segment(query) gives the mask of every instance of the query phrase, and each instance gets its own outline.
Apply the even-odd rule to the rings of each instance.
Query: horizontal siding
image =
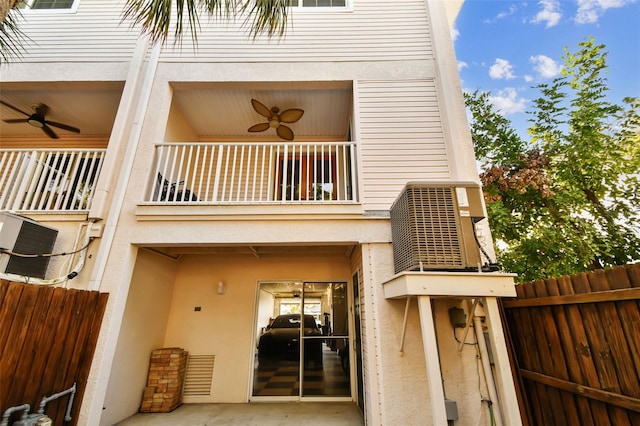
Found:
[[[193,45],[189,34],[185,35],[181,47],[175,47],[171,39],[166,45],[161,60],[171,62],[278,62],[423,60],[433,57],[424,0],[393,2],[378,0],[354,0],[353,10],[328,12],[294,10],[286,37],[269,39],[265,37],[251,38],[242,26],[244,19],[240,17],[233,21],[217,21],[202,17],[197,49]],[[81,0],[76,13],[39,13],[25,10],[20,26],[22,30],[30,39],[23,62],[83,61],[125,61],[130,58],[138,38],[138,30],[129,28],[129,22],[121,22],[124,1],[94,0]]]
[[[411,80],[409,81],[359,81],[357,98],[359,107],[360,132],[358,139],[361,145],[361,167],[363,198],[364,210],[387,210],[407,182],[425,180],[447,180],[450,176],[435,85],[432,80]]]
[[[75,13],[61,12],[52,12],[24,11],[18,21],[21,29],[29,39],[25,43],[25,53],[19,61],[26,62],[122,62],[130,60],[139,36],[139,31],[130,29],[128,23],[121,23],[124,2],[120,0],[81,0]]]
[[[294,11],[286,37],[269,41],[266,37],[260,37],[255,40],[248,38],[246,32],[240,28],[241,19],[229,24],[219,24],[202,21],[202,32],[199,36],[197,54],[193,48],[189,37],[185,38],[181,49],[165,48],[161,61],[233,62],[254,61],[286,62],[334,61],[373,61],[422,60],[432,57],[426,9],[424,0],[393,2],[378,0],[355,0],[353,11],[319,12]]]

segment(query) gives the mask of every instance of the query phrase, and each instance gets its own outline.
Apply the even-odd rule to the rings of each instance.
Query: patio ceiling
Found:
[[[251,107],[251,98],[256,99],[269,108],[276,106],[282,111],[291,108],[299,108],[305,111],[303,116],[297,123],[287,124],[294,132],[296,141],[334,140],[348,140],[352,99],[350,82],[331,82],[321,83],[299,82],[294,83],[276,82],[255,83],[173,83],[173,112],[179,112],[193,132],[201,140],[249,141],[278,140],[273,128],[259,134],[246,131],[251,125],[268,121]],[[63,139],[75,139],[85,137],[109,138],[114,123],[124,85],[122,82],[60,82],[56,83],[3,83],[0,93],[0,99],[25,112],[32,113],[38,104],[46,104],[50,109],[45,119],[81,128],[80,136],[62,129],[52,128]],[[42,130],[24,123],[11,124],[0,121],[0,138],[36,138],[44,136]],[[0,104],[0,120],[27,118],[13,109]]]
[[[229,245],[217,245],[213,244],[190,246],[145,246],[144,248],[153,252],[174,258],[178,258],[185,255],[245,255],[260,258],[271,257],[328,256],[349,257],[358,243],[352,242],[346,242],[339,244],[315,244],[303,245],[260,244],[248,245],[241,244]]]
[[[77,83],[65,82],[63,83],[31,83],[27,84],[9,83],[2,83],[0,93],[0,100],[14,106],[26,113],[33,113],[35,108],[40,104],[44,104],[49,107],[49,111],[45,118],[50,121],[67,124],[80,129],[83,137],[89,136],[108,137],[112,129],[123,87],[123,82]],[[28,117],[4,105],[0,105],[0,139],[11,137],[39,138],[45,136],[41,129],[31,126],[26,123],[4,123],[5,119],[23,119]],[[76,138],[75,134],[65,130],[52,127],[61,139],[69,136]]]

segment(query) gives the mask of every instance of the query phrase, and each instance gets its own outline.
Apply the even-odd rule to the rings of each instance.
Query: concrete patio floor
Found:
[[[291,402],[285,403],[218,404],[185,404],[170,413],[139,413],[119,423],[118,426],[226,426],[230,425],[241,426],[303,426],[307,425],[340,426],[364,426],[364,420],[356,404],[348,402]]]

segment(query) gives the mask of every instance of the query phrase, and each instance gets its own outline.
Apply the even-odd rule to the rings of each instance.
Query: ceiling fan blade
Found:
[[[6,119],[8,120],[3,120],[4,122],[11,123],[24,123],[28,122],[28,119]]]
[[[282,122],[289,123],[293,123],[297,121],[301,118],[304,113],[304,110],[300,109],[287,109],[279,114],[280,120]]]
[[[54,122],[50,121],[45,121],[45,124],[73,132],[78,133],[80,133],[80,129],[77,128],[72,126],[61,123]]]
[[[294,135],[292,130],[288,127],[283,125],[280,125],[276,130],[277,133],[280,138],[290,141],[294,139]]]
[[[269,123],[260,123],[250,127],[248,130],[250,132],[262,132],[268,130],[270,126]]]
[[[16,107],[5,102],[1,100],[0,99],[0,104],[4,105],[24,115],[29,116],[32,114],[28,113],[27,113],[21,110]]]
[[[251,102],[254,109],[257,113],[267,118],[270,118],[273,114],[271,110],[264,105],[258,101],[254,99],[251,99]]]
[[[57,139],[59,138],[57,134],[49,127],[47,125],[43,125],[42,129],[50,138]]]

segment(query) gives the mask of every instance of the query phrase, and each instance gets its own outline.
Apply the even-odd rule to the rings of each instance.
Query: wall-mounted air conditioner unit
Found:
[[[475,238],[473,224],[484,218],[482,203],[482,190],[478,184],[471,182],[409,182],[393,204],[390,211],[395,272],[426,270],[477,270],[481,262],[480,251]]]
[[[58,234],[56,229],[44,226],[28,218],[0,211],[0,247],[15,253],[30,254],[51,254]],[[13,256],[2,253],[0,257],[0,272],[38,278],[45,278],[50,257],[25,257]]]

